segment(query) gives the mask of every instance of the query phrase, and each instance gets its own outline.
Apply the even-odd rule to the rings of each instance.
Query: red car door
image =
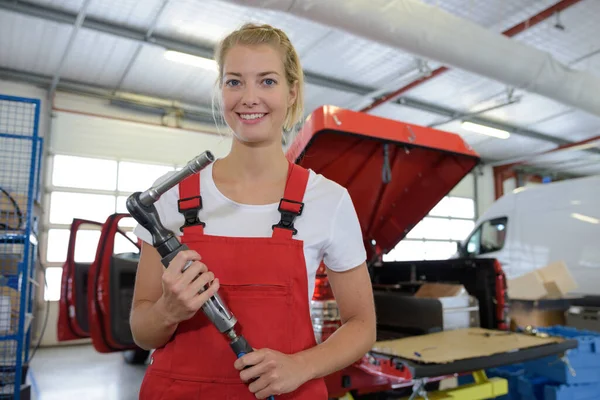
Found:
[[[78,234],[81,228],[93,226],[98,228],[103,225],[99,222],[81,219],[74,219],[71,225],[66,260],[63,265],[61,285],[61,295],[59,303],[59,313],[57,331],[57,335],[58,341],[64,341],[75,340],[90,337],[87,301],[88,303],[88,276],[91,263],[81,262],[76,262],[75,257],[75,252]]]
[[[119,229],[119,222],[124,218],[130,217],[129,214],[112,214],[103,225],[95,260],[90,267],[88,283],[88,312],[90,323],[90,334],[94,346],[97,351],[103,353],[138,349],[133,340],[129,324],[129,318],[136,272],[140,254],[140,245]],[[116,245],[119,240],[129,246],[128,251],[120,252]]]

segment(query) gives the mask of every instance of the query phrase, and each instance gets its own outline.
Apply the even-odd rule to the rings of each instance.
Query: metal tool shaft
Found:
[[[210,163],[214,162],[215,158],[211,152],[206,151],[188,162],[186,166],[155,186],[143,192],[139,196],[139,200],[141,204],[147,207],[153,204],[166,192],[187,177],[196,173],[205,168]]]

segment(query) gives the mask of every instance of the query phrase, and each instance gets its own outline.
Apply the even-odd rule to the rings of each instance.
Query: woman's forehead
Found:
[[[250,46],[236,45],[228,51],[224,60],[223,74],[233,74],[264,74],[268,72],[275,72],[279,74],[283,74],[283,62],[281,54],[273,46],[267,45],[258,45]]]

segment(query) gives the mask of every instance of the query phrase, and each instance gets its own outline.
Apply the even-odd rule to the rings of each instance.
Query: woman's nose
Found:
[[[244,88],[244,91],[242,97],[242,103],[247,106],[253,106],[259,104],[260,100],[259,102],[258,94],[256,89],[249,85]]]

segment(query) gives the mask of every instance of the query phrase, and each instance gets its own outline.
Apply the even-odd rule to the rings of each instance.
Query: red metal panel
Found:
[[[412,146],[422,146],[446,152],[450,152],[478,157],[478,155],[459,135],[436,129],[370,115],[329,105],[316,109],[308,118],[298,136],[288,151],[290,159],[297,158],[311,139],[320,132],[327,130],[359,135],[378,140],[387,140]]]
[[[389,251],[478,163],[479,157],[459,135],[424,127],[325,105],[312,114],[287,153],[288,159],[325,176],[348,189],[356,209],[370,257],[376,254],[370,242],[376,241],[378,249],[376,253]],[[384,166],[389,165],[390,179],[384,181]]]

